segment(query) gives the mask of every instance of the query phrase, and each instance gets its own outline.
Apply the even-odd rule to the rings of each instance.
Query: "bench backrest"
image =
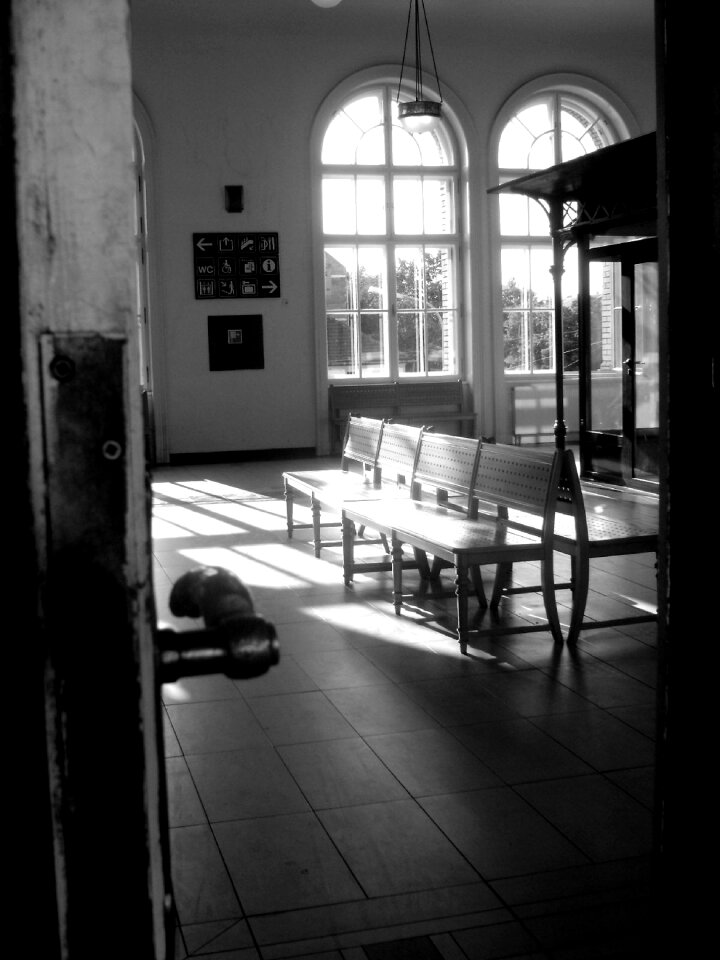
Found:
[[[423,431],[420,441],[420,447],[413,477],[412,495],[416,498],[420,498],[423,492],[431,489],[435,491],[437,499],[443,502],[448,502],[448,495],[458,498],[456,504],[460,509],[468,510],[471,498],[481,444],[479,439],[440,434],[429,431]]]
[[[382,482],[410,484],[413,476],[423,428],[391,422],[385,422],[382,431],[377,462]]]
[[[500,444],[482,443],[473,491],[473,500],[491,502],[501,509],[501,514],[508,510],[517,510],[537,516],[543,531],[549,523],[549,531],[553,531],[561,471],[564,465],[565,452],[557,450],[540,456],[519,446]]]
[[[351,416],[348,419],[342,453],[342,469],[348,469],[348,461],[355,461],[372,468],[376,466],[383,425],[383,420],[377,419]]]

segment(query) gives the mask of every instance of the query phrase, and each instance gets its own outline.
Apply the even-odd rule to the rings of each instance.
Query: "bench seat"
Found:
[[[400,614],[403,604],[402,572],[405,566],[402,550],[405,545],[432,555],[436,563],[454,566],[458,640],[462,651],[466,652],[470,630],[468,616],[468,583],[473,582],[481,606],[486,606],[479,568],[486,563],[505,568],[517,561],[540,561],[543,599],[548,623],[530,626],[524,629],[549,629],[555,641],[562,644],[563,638],[556,605],[553,559],[554,551],[553,541],[554,519],[562,457],[558,451],[549,461],[530,458],[516,446],[480,445],[475,477],[484,477],[483,488],[497,487],[497,505],[507,508],[512,505],[540,518],[540,531],[521,530],[500,517],[476,513],[471,495],[466,513],[445,502],[431,502],[417,498],[400,502],[347,503],[343,511],[343,573],[347,586],[352,580],[355,568],[353,561],[354,528],[358,525],[368,525],[384,534],[392,544],[393,596],[396,613]]]

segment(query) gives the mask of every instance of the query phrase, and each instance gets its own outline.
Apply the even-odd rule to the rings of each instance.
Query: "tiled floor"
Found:
[[[419,611],[393,614],[389,573],[359,576],[351,590],[343,586],[339,549],[331,548],[315,560],[307,531],[287,539],[280,460],[249,463],[157,467],[153,478],[155,587],[159,624],[185,630],[196,624],[174,618],[167,609],[170,586],[183,572],[200,564],[233,569],[253,591],[257,609],[277,626],[281,662],[260,678],[235,682],[220,674],[163,685],[173,875],[179,925],[176,956],[244,960],[304,957],[308,960],[487,960],[504,957],[565,959],[656,956],[651,947],[651,882],[655,722],[656,628],[652,623],[584,631],[576,649],[555,650],[547,631],[483,638],[462,657],[453,633],[453,601],[425,595],[415,605],[440,616],[430,623]],[[633,604],[645,609],[655,603],[653,555],[593,560],[588,618],[609,618]],[[504,601],[506,610],[534,623],[543,613],[539,596],[521,593]],[[325,463],[293,460],[293,470]],[[538,576],[518,567],[517,578]],[[407,574],[406,589],[419,583]]]

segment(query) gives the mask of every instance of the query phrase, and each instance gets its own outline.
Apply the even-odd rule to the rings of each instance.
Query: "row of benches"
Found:
[[[358,571],[392,570],[394,608],[399,615],[403,606],[403,570],[415,568],[424,580],[437,580],[443,568],[454,568],[458,640],[465,653],[469,636],[468,597],[471,586],[481,607],[496,611],[504,594],[541,590],[548,623],[475,631],[497,633],[549,629],[557,643],[564,642],[555,593],[563,588],[571,591],[572,607],[566,642],[575,643],[582,627],[599,626],[601,621],[584,622],[591,562],[594,557],[657,551],[657,526],[609,520],[600,514],[587,513],[573,454],[565,450],[540,451],[443,434],[417,427],[350,415],[348,419],[340,467],[306,471],[283,472],[289,538],[299,528],[311,526],[316,557],[327,546],[343,546],[343,578],[348,586]],[[530,560],[540,561],[541,583],[535,586],[512,587],[513,563]],[[554,582],[554,551],[570,556],[571,577],[568,583]],[[380,560],[360,561],[355,556],[356,544],[381,542],[385,552]],[[298,493],[310,498],[311,523],[299,522],[294,516],[294,499]],[[485,564],[495,565],[495,578],[490,601],[486,597],[480,568]],[[654,619],[653,614],[644,613],[602,622],[607,625]],[[341,526],[341,539],[322,539],[323,528]],[[374,540],[367,537],[367,530],[375,531]]]

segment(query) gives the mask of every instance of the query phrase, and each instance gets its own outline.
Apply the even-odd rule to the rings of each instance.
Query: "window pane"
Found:
[[[417,166],[421,165],[422,160],[421,155],[420,146],[415,137],[399,125],[393,125],[392,130],[392,160],[395,165]]]
[[[528,364],[526,357],[527,336],[524,325],[525,315],[522,311],[504,310],[503,315],[504,349],[504,365],[506,371],[521,372],[528,370]],[[509,299],[512,299],[512,289],[509,293]]]
[[[424,306],[424,286],[422,256],[422,247],[403,247],[396,250],[395,276],[397,303],[398,309],[413,307]]]
[[[453,248],[433,248],[427,247],[425,251],[424,263],[425,267],[425,297],[428,306],[438,308],[450,308],[455,306],[454,253]]]
[[[381,178],[358,178],[357,185],[357,209],[358,233],[366,235],[373,234],[385,234],[386,228],[385,187],[384,182]]]
[[[542,237],[549,236],[549,221],[547,213],[541,204],[534,199],[514,194],[499,194],[500,228],[502,234],[508,236],[535,236]]]
[[[361,309],[386,309],[386,261],[383,247],[359,247],[358,254],[359,304]]]
[[[331,378],[341,378],[358,375],[358,366],[357,361],[355,315],[351,314],[327,314],[327,323],[328,375]]]
[[[358,145],[355,161],[358,165],[384,164],[385,154],[384,129],[381,125],[373,128],[364,134]]]
[[[426,329],[426,341],[427,371],[433,373],[450,373],[455,367],[454,341],[453,332],[454,327],[452,315],[446,312],[432,311],[427,314]]]
[[[398,315],[398,339],[399,373],[415,373],[421,370],[422,341],[420,323],[420,314],[401,311]]]
[[[340,248],[328,247],[325,251],[325,304],[327,310],[348,310],[357,308],[356,289],[356,251],[353,247]]]
[[[393,182],[394,208],[394,229],[397,234],[421,234],[423,230],[423,204],[422,183],[421,179],[401,179],[395,178]]]
[[[341,110],[331,121],[326,131],[322,146],[321,157],[322,163],[329,164],[333,163],[342,164],[349,164],[354,162],[355,151],[360,132],[356,126],[345,112]]]
[[[532,371],[549,371],[554,369],[554,347],[552,334],[553,328],[553,316],[552,311],[543,310],[543,311],[534,310],[531,315],[532,359]]]
[[[389,376],[387,357],[384,318],[382,314],[362,313],[361,318],[361,348],[362,376]]]
[[[355,187],[353,178],[324,178],[322,184],[323,224],[323,229],[326,234],[354,234],[356,230]]]
[[[424,209],[424,233],[436,234],[454,232],[454,207],[451,182],[447,179],[427,179],[423,181]]]

